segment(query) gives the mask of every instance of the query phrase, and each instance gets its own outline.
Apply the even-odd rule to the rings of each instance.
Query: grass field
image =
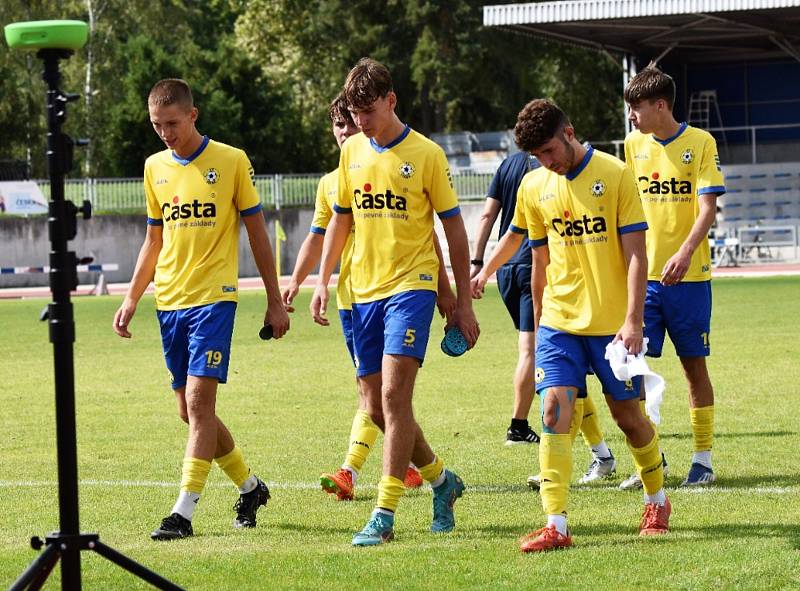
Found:
[[[341,464],[355,404],[353,377],[337,325],[324,329],[313,324],[306,312],[309,292],[302,293],[289,337],[277,342],[261,342],[256,335],[263,312],[263,295],[242,293],[228,385],[222,386],[217,407],[258,474],[269,483],[273,497],[254,531],[235,531],[230,527],[237,493],[216,467],[194,520],[195,537],[174,543],[153,543],[147,535],[169,511],[176,495],[186,431],[175,415],[150,297],[141,301],[130,342],[115,337],[109,326],[119,297],[77,299],[76,377],[82,530],[99,532],[103,541],[188,589],[536,589],[798,589],[800,548],[800,440],[798,322],[800,315],[800,278],[716,279],[710,367],[717,395],[715,454],[716,485],[700,490],[676,489],[688,469],[691,447],[685,386],[672,350],[651,365],[668,381],[661,438],[671,466],[667,489],[673,504],[672,533],[654,540],[637,537],[641,494],[618,491],[615,486],[633,469],[630,457],[605,408],[600,409],[608,442],[620,461],[616,479],[595,487],[572,488],[569,513],[576,548],[546,555],[520,555],[517,538],[544,523],[539,497],[524,487],[525,478],[537,470],[536,449],[502,446],[512,401],[510,381],[517,339],[494,288],[476,305],[483,334],[477,348],[459,359],[446,358],[439,350],[437,328],[417,383],[415,411],[432,446],[465,481],[469,489],[456,506],[458,526],[451,535],[430,534],[430,490],[413,491],[402,501],[396,524],[397,542],[379,548],[353,549],[350,536],[363,525],[373,507],[381,461],[377,453],[367,462],[354,503],[338,503],[318,490],[317,475]],[[44,301],[0,301],[0,355],[2,359],[0,462],[0,586],[8,586],[37,554],[28,547],[28,537],[57,529],[57,509],[52,359],[46,324],[36,320]],[[94,554],[83,553],[84,589],[143,589],[148,587]],[[590,456],[580,441],[575,448],[575,475],[582,474]],[[594,380],[589,391],[601,403]],[[57,588],[55,575],[47,588]]]

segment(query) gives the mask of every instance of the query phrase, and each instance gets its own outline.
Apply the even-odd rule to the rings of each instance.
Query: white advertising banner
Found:
[[[48,203],[35,181],[0,181],[0,214],[34,214],[47,213],[48,209]]]

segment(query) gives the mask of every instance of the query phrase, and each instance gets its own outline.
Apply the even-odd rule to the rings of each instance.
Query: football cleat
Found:
[[[404,480],[404,484],[407,489],[419,488],[423,485],[424,481],[420,473],[415,467],[409,466],[406,473]]]
[[[341,468],[332,474],[322,474],[320,477],[320,483],[324,491],[330,494],[335,494],[338,499],[344,501],[354,500],[354,487],[352,478],[352,474],[348,469]]]
[[[438,533],[453,531],[455,525],[455,520],[453,508],[457,499],[461,497],[465,489],[465,486],[461,478],[449,470],[445,470],[445,481],[440,485],[432,489],[433,491],[433,519],[430,531]]]
[[[671,505],[668,498],[663,506],[652,503],[645,505],[645,510],[640,525],[640,536],[648,536],[665,534],[669,532],[669,519],[671,512]]]
[[[375,510],[372,514],[370,519],[362,530],[354,535],[352,542],[352,546],[372,546],[390,542],[394,539],[394,533],[393,528],[394,520],[394,516]]]
[[[585,484],[597,481],[608,477],[615,473],[616,467],[616,461],[613,454],[608,457],[603,458],[595,457],[594,456],[585,474],[580,479],[578,483]]]
[[[527,485],[530,489],[539,492],[541,485],[541,478],[540,474],[536,474],[528,477],[526,481]]]
[[[691,466],[686,479],[681,483],[681,487],[701,486],[713,483],[717,479],[712,469],[695,462]]]
[[[622,490],[633,490],[642,489],[643,485],[638,472],[634,472],[632,475],[622,482],[618,487]],[[668,465],[664,454],[662,453],[663,476],[666,481],[668,474]]]
[[[567,535],[559,533],[555,525],[551,525],[540,529],[523,537],[521,540],[520,550],[524,553],[533,552],[540,552],[567,548],[573,545],[572,538],[568,531]]]
[[[193,531],[191,521],[177,513],[173,513],[162,520],[160,527],[151,533],[151,539],[156,540],[172,540],[185,538],[193,535]]]
[[[537,444],[541,441],[539,435],[528,426],[524,429],[519,429],[511,426],[507,431],[505,445],[510,446],[522,444]]]
[[[250,493],[240,494],[239,498],[233,507],[237,514],[233,522],[233,528],[254,528],[256,525],[256,514],[260,506],[266,505],[271,496],[268,488],[264,482],[257,478],[257,486]]]

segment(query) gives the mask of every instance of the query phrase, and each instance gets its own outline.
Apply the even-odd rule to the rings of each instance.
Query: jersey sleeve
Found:
[[[259,196],[255,187],[254,170],[246,154],[241,150],[239,156],[236,168],[235,193],[233,201],[242,216],[251,215],[260,212],[262,209]]]
[[[327,189],[325,181],[328,176],[324,176],[320,181],[317,188],[315,204],[314,214],[310,230],[313,233],[324,235],[333,214],[333,211],[328,203],[327,196]],[[338,175],[338,171],[333,174]]]
[[[533,182],[523,180],[517,195],[517,209],[515,209],[515,219],[518,210],[523,213],[528,235],[528,243],[531,248],[539,247],[547,244],[547,230],[542,213],[538,206],[538,192]]]
[[[503,164],[497,169],[497,170],[493,177],[486,195],[488,199],[501,200],[500,189],[501,177],[503,173]]]
[[[455,191],[449,166],[443,150],[437,147],[433,161],[432,172],[428,189],[428,194],[434,209],[442,220],[460,213],[458,198]]]
[[[713,193],[718,195],[725,194],[724,179],[721,169],[717,147],[715,139],[709,133],[705,138],[697,184],[697,194],[701,195]]]
[[[619,180],[618,193],[617,222],[618,233],[622,234],[638,231],[646,230],[648,227],[641,202],[641,199],[631,170],[627,165],[622,168]]]
[[[352,213],[352,203],[351,198],[352,194],[348,176],[348,163],[349,147],[346,142],[340,153],[340,160],[337,175],[337,192],[335,202],[332,209],[337,213]]]
[[[632,170],[634,169],[634,164],[632,156],[633,148],[632,144],[633,140],[630,134],[624,139],[624,161],[628,167]]]
[[[163,225],[163,219],[157,198],[153,189],[151,169],[149,163],[146,163],[144,173],[144,190],[146,199],[147,217],[147,225],[159,226]]]
[[[520,185],[517,194],[515,208],[511,223],[508,228],[508,231],[524,235],[528,233],[528,226],[525,212],[523,195],[524,183]]]

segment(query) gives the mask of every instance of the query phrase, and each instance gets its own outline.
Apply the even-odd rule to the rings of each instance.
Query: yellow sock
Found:
[[[662,457],[659,448],[658,437],[657,432],[654,431],[653,439],[647,444],[640,448],[635,448],[627,441],[630,450],[633,456],[634,462],[643,484],[643,487],[646,494],[652,495],[663,489],[663,468]]]
[[[644,418],[649,421],[655,431],[657,426],[656,426],[654,422],[652,421],[647,413],[646,408],[646,401],[641,399],[639,401],[641,413]]]
[[[231,452],[215,459],[219,466],[236,486],[239,489],[247,479],[250,473],[250,467],[244,462],[243,453],[239,447],[235,446]]]
[[[577,398],[574,406],[572,418],[570,425],[570,431],[571,441],[574,443],[578,433],[581,429],[582,425],[582,417],[584,416],[585,402],[589,398]]]
[[[181,491],[201,494],[207,481],[211,466],[211,462],[197,458],[185,457],[183,462],[181,486]]]
[[[384,475],[380,480],[376,507],[396,512],[400,499],[404,495],[405,487],[403,481],[388,475]]]
[[[601,431],[597,409],[591,397],[587,396],[583,401],[582,421],[580,425],[580,430],[585,441],[589,447],[595,446],[599,444],[603,441],[603,436]]]
[[[444,462],[439,457],[435,457],[434,461],[430,464],[418,468],[421,475],[428,482],[432,482],[440,477],[444,469]]]
[[[566,514],[567,499],[569,486],[572,474],[572,436],[568,434],[554,434],[544,433],[541,438],[539,453],[541,483],[540,492],[544,509],[547,515]]]
[[[359,409],[356,413],[353,420],[350,436],[350,442],[348,452],[345,461],[346,465],[356,470],[357,472],[361,470],[375,442],[380,431],[379,427],[372,421],[367,411]]]
[[[714,405],[697,408],[690,408],[691,425],[694,438],[694,452],[710,451],[712,448],[714,413]]]

